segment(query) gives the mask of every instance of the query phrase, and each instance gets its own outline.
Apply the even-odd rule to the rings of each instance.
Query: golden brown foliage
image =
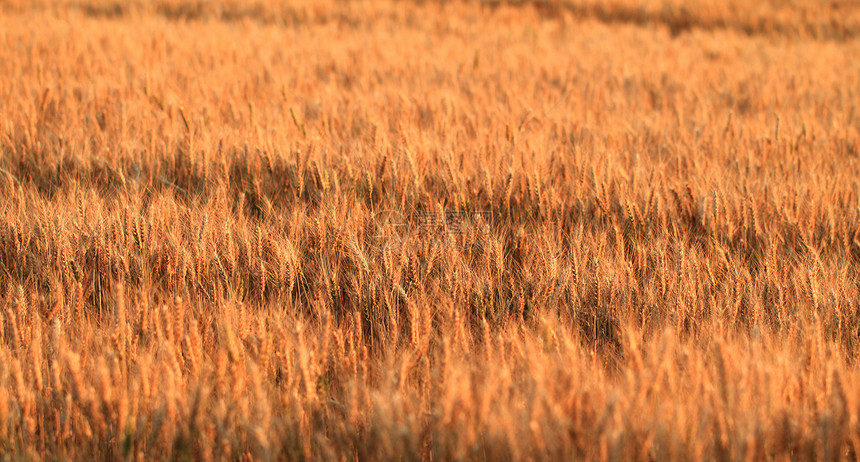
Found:
[[[860,331],[860,177],[857,104],[860,100],[860,8],[850,2],[591,1],[507,3],[216,1],[10,1],[0,3],[0,454],[3,458],[96,459],[595,459],[855,459],[860,451],[860,371],[856,368]]]

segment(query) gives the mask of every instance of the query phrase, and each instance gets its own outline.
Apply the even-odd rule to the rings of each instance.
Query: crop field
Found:
[[[860,446],[860,3],[846,0],[588,0],[520,2],[442,1],[138,0],[0,0],[0,460],[857,460]]]

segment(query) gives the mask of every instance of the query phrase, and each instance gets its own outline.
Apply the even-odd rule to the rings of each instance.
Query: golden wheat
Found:
[[[860,124],[856,110],[860,85],[860,8],[849,2],[704,0],[361,2],[133,0],[0,2],[0,305],[0,459],[542,459],[857,459],[860,448],[858,421],[860,322]]]

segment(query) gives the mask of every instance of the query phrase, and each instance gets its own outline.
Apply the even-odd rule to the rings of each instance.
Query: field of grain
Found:
[[[4,0],[0,10],[0,460],[486,460],[840,460],[860,456],[860,5],[852,1],[582,0],[516,3],[467,1]]]

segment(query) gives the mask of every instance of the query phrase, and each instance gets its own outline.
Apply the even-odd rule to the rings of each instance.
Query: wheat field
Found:
[[[583,0],[509,3],[469,1],[4,0],[0,10],[0,460],[852,460],[860,456],[860,5],[853,1]]]

